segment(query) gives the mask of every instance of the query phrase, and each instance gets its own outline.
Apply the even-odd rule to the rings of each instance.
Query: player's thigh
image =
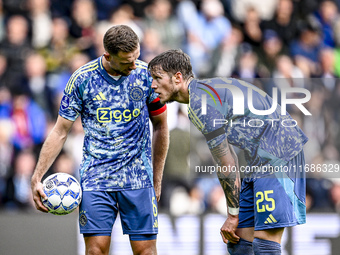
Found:
[[[152,240],[136,241],[130,240],[130,242],[133,252],[134,255],[155,255],[157,254],[156,245],[156,239]]]
[[[135,235],[153,235],[158,233],[158,216],[157,201],[153,187],[143,189],[122,191],[118,193],[117,197],[118,197],[119,210],[124,234]]]
[[[85,245],[86,249],[86,255],[107,255],[109,254],[110,246],[111,236],[84,236]]]
[[[82,202],[80,206],[79,215],[79,219],[80,233],[86,235],[84,236],[97,235],[107,236],[111,235],[113,225],[116,219],[118,212],[116,197],[116,192],[92,191],[84,191],[83,194]]]

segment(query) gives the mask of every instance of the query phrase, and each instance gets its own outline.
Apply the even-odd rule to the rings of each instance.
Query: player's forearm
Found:
[[[240,179],[237,156],[232,147],[228,144],[226,140],[219,145],[211,150],[213,156],[218,165],[221,166],[220,171],[217,172],[217,175],[225,195],[229,209],[233,210],[237,210],[239,207],[240,185]]]
[[[221,171],[216,173],[218,174],[217,175],[221,185],[224,191],[227,202],[228,207],[238,209],[239,207],[240,186],[240,179],[239,174],[236,170],[236,172],[231,172],[227,174],[225,172]]]
[[[67,133],[61,133],[59,132],[55,129],[53,129],[46,139],[43,145],[40,153],[38,162],[35,169],[34,173],[32,177],[32,183],[36,182],[40,182],[40,181],[43,176],[51,166],[56,158],[60,152],[65,142],[67,137]]]
[[[233,148],[229,143],[228,146],[229,144],[229,149],[231,153],[232,158],[233,156],[235,167],[236,165],[237,170],[239,170],[238,158],[236,153]]]
[[[153,144],[152,148],[153,154],[153,169],[154,175],[153,179],[155,187],[156,186],[160,186],[162,181],[163,171],[166,157],[169,145],[169,134],[168,130],[167,123],[163,123],[163,124],[158,125],[154,128],[153,137]]]

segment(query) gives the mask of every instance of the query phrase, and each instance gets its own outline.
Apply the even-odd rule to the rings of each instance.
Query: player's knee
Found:
[[[231,255],[253,255],[253,249],[252,242],[248,241],[244,239],[240,238],[239,242],[235,244],[229,242],[227,245],[228,249],[228,251],[230,254]]]
[[[154,240],[150,240],[136,241],[131,240],[131,245],[133,252],[134,255],[157,255],[156,242],[155,238]]]
[[[84,234],[85,245],[86,249],[86,255],[107,255],[109,254],[110,242],[110,236],[99,236],[88,234]]]
[[[280,243],[272,241],[256,238],[255,238],[253,242],[253,245],[254,255],[280,255],[281,253],[281,247]]]
[[[157,253],[155,249],[146,249],[148,250],[137,251],[132,254],[136,255],[157,255]]]
[[[133,249],[133,254],[136,255],[157,255],[156,247],[145,247],[143,248],[138,249]]]
[[[106,249],[96,246],[90,246],[92,247],[87,247],[86,250],[86,255],[108,255],[108,249]]]

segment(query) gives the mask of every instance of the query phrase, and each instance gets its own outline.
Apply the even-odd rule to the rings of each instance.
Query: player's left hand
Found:
[[[239,219],[238,215],[231,215],[229,214],[227,219],[221,228],[220,235],[221,233],[222,238],[224,243],[228,243],[228,241],[232,243],[236,243],[239,241],[240,237],[235,234],[239,221]]]

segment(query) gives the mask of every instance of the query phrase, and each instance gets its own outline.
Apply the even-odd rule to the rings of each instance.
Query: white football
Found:
[[[79,205],[81,201],[82,197],[82,192],[81,187],[79,183],[76,178],[68,174],[64,173],[58,173],[48,176],[43,182],[43,190],[49,199],[45,200],[42,197],[42,202],[44,206],[48,208],[50,213],[57,215],[65,215],[70,213],[74,211]]]

